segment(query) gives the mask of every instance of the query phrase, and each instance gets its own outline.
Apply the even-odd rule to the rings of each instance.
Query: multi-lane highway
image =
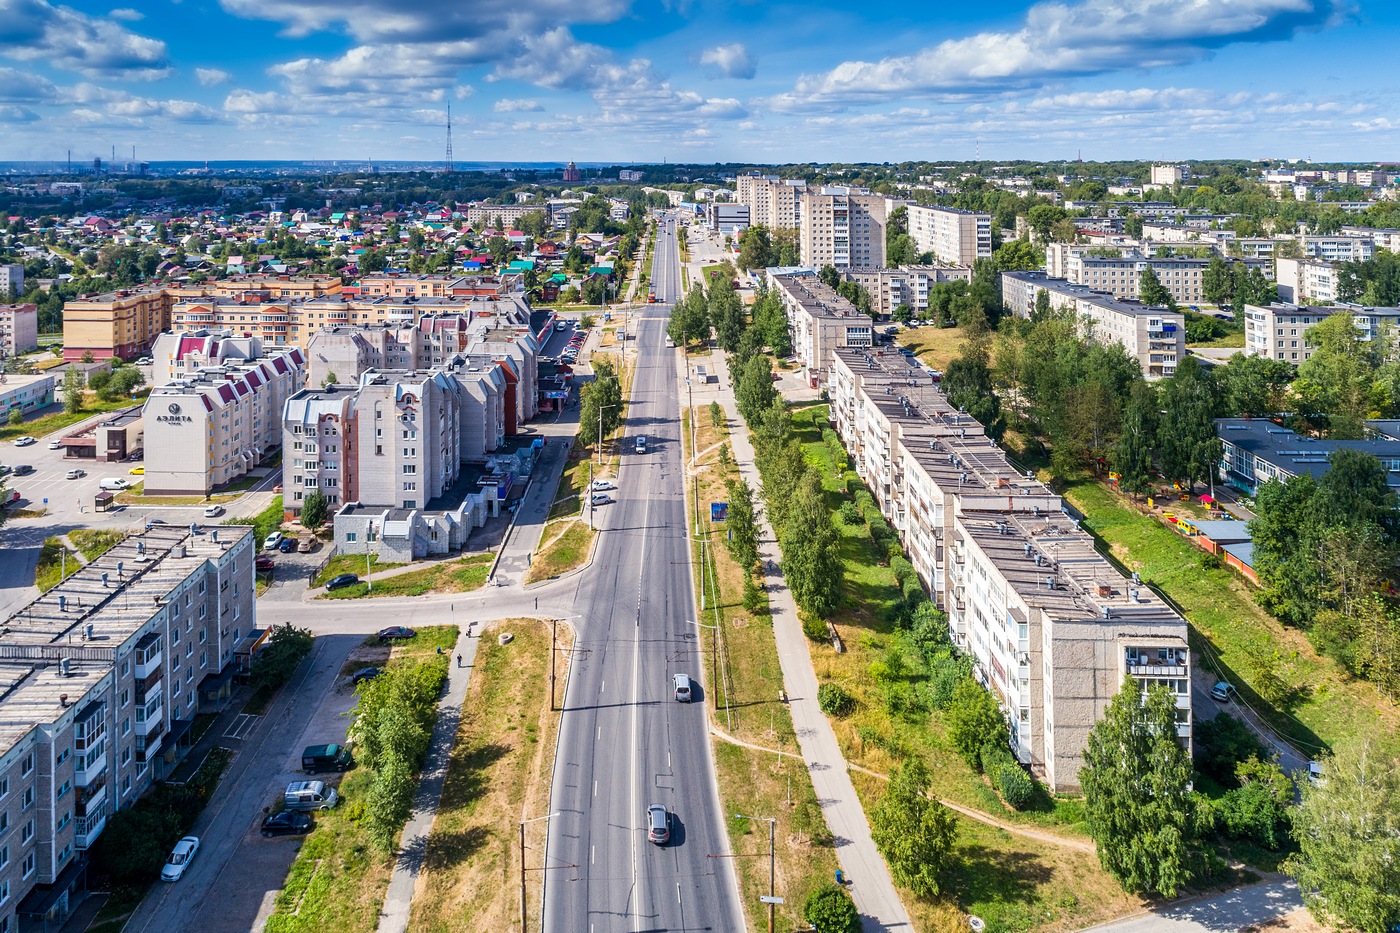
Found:
[[[685,672],[698,682],[704,668],[697,646],[685,500],[675,353],[663,345],[668,308],[652,306],[638,324],[636,371],[626,422],[617,501],[609,506],[593,566],[579,581],[575,602],[579,632],[566,698],[553,783],[545,872],[544,930],[586,933],[744,929],[710,754],[703,692],[697,688],[692,704],[673,700],[673,675]],[[653,275],[659,302],[673,302],[681,290],[675,221],[665,220],[657,236]],[[671,842],[659,847],[647,841],[646,807],[658,802],[672,811]],[[635,436],[647,435],[646,453],[636,453]]]

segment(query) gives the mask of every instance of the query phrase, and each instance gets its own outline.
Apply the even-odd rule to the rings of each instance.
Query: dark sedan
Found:
[[[352,675],[352,684],[357,685],[363,681],[372,679],[378,677],[382,672],[381,668],[371,667],[366,667],[355,671]]]
[[[284,537],[277,545],[278,550],[283,553],[290,553],[296,551],[298,544],[297,539],[290,537]]]
[[[360,581],[358,576],[354,574],[341,574],[328,581],[326,585],[326,590],[331,591],[357,584]]]
[[[310,832],[314,825],[314,821],[310,814],[300,811],[284,811],[265,818],[262,822],[260,832],[265,837],[288,835],[301,835]]]
[[[274,570],[275,566],[275,562],[271,557],[261,556],[255,559],[255,568],[257,572],[270,572]]]
[[[391,640],[408,639],[415,637],[416,631],[410,628],[402,626],[393,626],[380,630],[377,634],[381,642],[386,642]]]

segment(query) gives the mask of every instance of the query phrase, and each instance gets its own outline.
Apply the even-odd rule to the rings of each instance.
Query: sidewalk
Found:
[[[480,630],[469,637],[464,627],[450,655],[462,657],[460,668],[453,657],[449,658],[447,687],[438,705],[438,715],[414,799],[412,813],[405,827],[377,929],[378,933],[406,933],[417,880],[425,855],[427,842],[440,800],[446,772],[456,734],[480,635]]]
[[[848,767],[829,721],[817,705],[818,686],[806,637],[802,631],[795,603],[780,574],[766,572],[765,581],[769,594],[770,611],[791,714],[799,745],[826,822],[836,842],[836,855],[849,881],[848,889],[862,917],[864,930],[912,930],[912,923],[894,887],[888,868],[875,846],[867,820],[848,773]],[[722,389],[709,388],[696,393],[695,405],[709,403],[700,400],[711,396],[723,406],[730,425],[733,455],[744,479],[757,490],[759,485],[754,452],[745,426],[737,411],[726,361],[722,353],[715,350],[710,357]],[[779,562],[783,559],[765,515],[759,513],[760,563],[765,569],[770,561]]]

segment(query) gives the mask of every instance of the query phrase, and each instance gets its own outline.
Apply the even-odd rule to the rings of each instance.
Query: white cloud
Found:
[[[552,24],[611,23],[627,12],[629,0],[602,0],[584,5],[570,0],[481,0],[468,4],[455,0],[417,0],[408,4],[398,0],[219,0],[226,10],[240,16],[283,23],[288,36],[303,36],[342,24],[360,42],[429,42],[479,38],[490,35],[508,36],[541,31]]]
[[[138,10],[130,8],[119,8],[111,11],[109,15],[114,19],[130,22],[140,21],[145,18],[145,14]]]
[[[222,69],[198,67],[195,70],[196,77],[200,85],[205,86],[214,86],[228,82],[233,77],[230,73]]]
[[[58,90],[49,80],[41,76],[7,67],[0,67],[0,102],[21,103],[50,103],[58,97]]]
[[[756,75],[756,64],[746,47],[739,42],[707,49],[701,53],[700,63],[712,72],[728,78],[751,79]]]
[[[167,76],[170,72],[167,48],[164,42],[134,33],[110,20],[96,18],[67,7],[53,5],[44,0],[0,0],[0,55],[22,61],[41,61],[50,66],[87,75],[136,80],[153,80]]]
[[[29,109],[21,106],[8,104],[0,104],[0,123],[11,124],[37,122],[40,118],[36,113]]]
[[[504,98],[496,101],[492,110],[497,113],[532,112],[540,112],[545,109],[538,101],[531,99],[514,99]]]
[[[1182,64],[1200,60],[1219,47],[1238,42],[1264,42],[1288,38],[1300,30],[1334,24],[1344,13],[1340,0],[1082,0],[1078,3],[1042,2],[1028,10],[1023,28],[1012,32],[984,32],[944,42],[909,55],[887,57],[876,62],[846,61],[823,74],[801,76],[792,94],[780,96],[775,103],[784,108],[887,100],[890,95],[923,96],[1035,86],[1057,78]]]

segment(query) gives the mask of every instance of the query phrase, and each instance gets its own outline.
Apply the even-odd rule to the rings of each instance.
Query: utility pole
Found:
[[[547,821],[557,814],[558,812],[528,820],[519,821],[520,869],[520,901],[521,933],[527,933],[527,906],[525,844],[525,828],[527,824],[543,820]]]
[[[557,645],[557,619],[551,619],[551,653],[550,676],[551,696],[550,694],[551,706],[551,711],[556,710],[555,697],[556,665]]]
[[[774,933],[775,925],[775,908],[783,899],[777,897],[775,893],[775,834],[776,818],[747,816],[742,814],[735,814],[735,819],[744,819],[754,821],[765,821],[769,823],[770,833],[770,894],[760,899],[769,906],[768,929],[769,933]]]

